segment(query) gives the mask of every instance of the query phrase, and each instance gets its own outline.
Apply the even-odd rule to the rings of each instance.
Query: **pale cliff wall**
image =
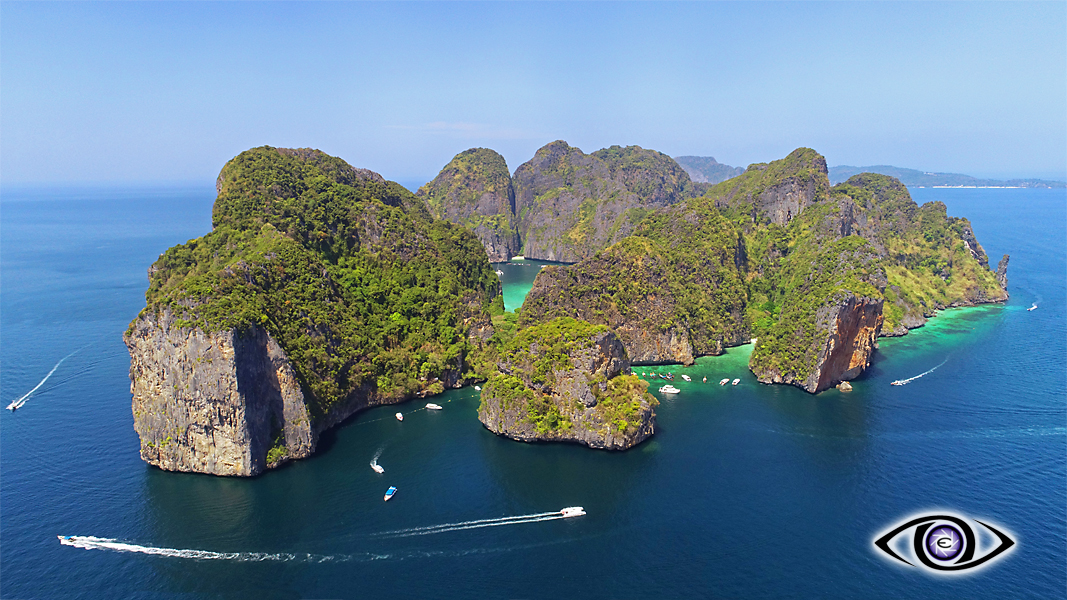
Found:
[[[135,426],[141,440],[141,456],[146,462],[167,470],[243,476],[257,475],[268,467],[267,456],[272,445],[285,446],[275,461],[306,457],[314,451],[316,439],[300,385],[285,353],[270,335],[254,325],[244,332],[226,331],[207,333],[198,328],[175,327],[176,318],[167,310],[158,316],[147,314],[138,318],[124,340],[131,354],[130,376]]]

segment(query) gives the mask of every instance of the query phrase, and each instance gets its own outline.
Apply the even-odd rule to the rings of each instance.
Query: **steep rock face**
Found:
[[[318,434],[364,408],[429,395],[469,382],[472,364],[492,336],[490,311],[503,311],[498,284],[480,242],[467,230],[429,216],[425,203],[397,184],[316,151],[261,147],[241,153],[222,168],[211,233],[168,250],[150,267],[146,307],[127,330],[135,417],[144,459],[165,469],[247,476],[314,451]]]
[[[628,235],[649,209],[672,204],[697,193],[686,172],[672,159],[664,154],[634,146],[623,148],[615,146],[588,155],[562,141],[555,141],[538,150],[534,157],[515,170],[514,183],[524,256],[532,258],[564,262],[577,262]]]
[[[814,368],[806,373],[798,373],[759,363],[752,369],[758,380],[764,383],[784,383],[796,385],[812,393],[816,393],[857,377],[869,366],[883,319],[882,312],[882,300],[847,294],[837,302],[819,308],[816,313],[816,326],[822,334],[818,335],[818,348]]]
[[[519,253],[520,245],[515,215],[515,195],[510,175],[504,158],[492,150],[481,148],[473,148],[458,154],[439,174],[435,179],[420,188],[417,195],[425,199],[433,216],[469,227],[484,245],[491,262],[506,261]]]
[[[999,262],[996,272],[996,279],[999,285],[1006,290],[1008,286],[1007,271],[1009,260],[1009,255],[1005,254]]]
[[[629,372],[630,364],[624,347],[617,337],[605,328],[564,318],[523,330],[506,348],[499,365],[500,372],[489,379],[482,389],[478,418],[491,432],[521,441],[574,442],[601,449],[622,450],[632,447],[652,435],[655,429],[654,398],[647,393],[647,384]]]
[[[233,476],[252,476],[286,460],[306,457],[314,451],[317,439],[297,377],[284,351],[268,333],[254,325],[242,333],[234,330],[205,333],[202,329],[176,326],[173,313],[166,311],[159,315],[141,315],[124,339],[131,355],[130,375],[135,429],[140,437],[142,460],[165,470],[186,471]],[[273,446],[278,448],[268,461],[268,453]]]

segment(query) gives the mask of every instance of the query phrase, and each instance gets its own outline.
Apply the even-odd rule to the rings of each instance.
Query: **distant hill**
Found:
[[[897,178],[908,187],[1013,187],[1036,188],[1067,188],[1066,182],[1034,179],[1023,179],[1003,180],[981,179],[961,174],[925,172],[917,170],[884,165],[862,167],[838,166],[829,168],[829,178],[832,185],[843,182],[855,175],[866,172],[881,174]],[[685,167],[685,163],[680,158],[676,160]]]
[[[745,169],[741,167],[734,167],[719,163],[712,157],[683,156],[673,158],[689,175],[693,182],[716,184],[744,173]]]

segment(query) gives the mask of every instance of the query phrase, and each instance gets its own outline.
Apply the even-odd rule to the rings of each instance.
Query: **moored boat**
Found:
[[[481,387],[476,385],[475,384],[474,389],[477,391],[481,391]]]
[[[739,384],[740,380],[739,378],[735,378],[732,382],[732,386],[733,384],[735,386]]]
[[[398,489],[394,486],[390,486],[385,494],[384,499],[384,501],[387,501],[391,499],[395,494],[397,490]]]
[[[667,384],[658,389],[661,393],[672,394],[677,394],[681,391],[679,389],[669,384]]]
[[[682,379],[688,382],[690,382],[692,381],[690,376],[686,375],[682,374],[684,375],[681,375]]]
[[[442,410],[443,407],[437,404],[433,403],[426,403],[426,408],[430,410]]]
[[[403,421],[403,415],[401,412],[397,412],[395,416],[398,421]]]
[[[722,386],[726,385],[730,380],[729,378],[725,378],[721,380],[720,380],[719,384]]]

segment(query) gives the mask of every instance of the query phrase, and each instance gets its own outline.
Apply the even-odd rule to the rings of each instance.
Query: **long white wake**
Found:
[[[947,362],[947,358],[941,363],[930,369],[920,374],[906,379],[897,380],[892,383],[895,385],[905,385],[913,381],[931,373],[941,366],[942,366]]]
[[[23,406],[28,398],[43,385],[66,359],[77,353],[81,349],[79,349],[72,352],[58,361],[56,364],[38,384],[28,392],[14,401],[6,407],[9,410],[13,411]]]
[[[490,519],[485,519],[412,528],[377,533],[372,535],[387,537],[405,537],[427,535],[462,530],[520,524],[531,523],[565,518],[561,511],[548,512]]]
[[[102,538],[91,536],[57,536],[61,544],[83,549],[94,549],[182,558],[206,560],[231,560],[251,562],[304,560],[316,562],[331,560],[332,557],[303,554],[240,552],[228,553],[189,549],[178,549],[144,546],[122,542],[116,539]]]

